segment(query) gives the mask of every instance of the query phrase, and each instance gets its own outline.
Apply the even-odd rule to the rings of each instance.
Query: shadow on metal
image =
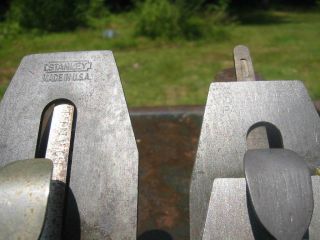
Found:
[[[169,235],[166,231],[158,230],[149,230],[151,231],[147,231],[140,235],[137,239],[140,240],[173,240],[173,239],[170,234]]]
[[[69,213],[68,215],[64,214],[65,216],[62,233],[62,239],[75,240],[80,240],[81,238],[81,226],[80,217],[79,213],[78,206],[73,193],[71,189],[69,187],[67,194],[67,206]]]

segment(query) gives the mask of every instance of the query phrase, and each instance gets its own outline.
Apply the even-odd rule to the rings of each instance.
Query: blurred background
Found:
[[[209,85],[220,71],[233,66],[232,50],[235,45],[244,44],[250,48],[255,70],[265,79],[296,79],[303,80],[313,100],[320,98],[320,21],[319,0],[163,0],[45,0],[1,0],[0,5],[0,96],[2,96],[19,63],[24,55],[43,52],[111,49],[115,55],[129,106],[143,106],[205,104]]]

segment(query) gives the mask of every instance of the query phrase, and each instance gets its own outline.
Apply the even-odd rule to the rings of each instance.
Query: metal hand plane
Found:
[[[1,102],[0,109],[0,168],[15,160],[36,158],[48,158],[54,163],[46,216],[43,227],[37,229],[40,239],[124,239],[135,239],[137,220],[138,166],[138,154],[126,103],[115,61],[111,51],[91,51],[87,52],[74,52],[39,54],[24,57]],[[0,209],[0,211],[13,212],[18,208],[23,207],[18,200],[12,205],[6,205],[6,209]],[[45,193],[38,206],[42,208],[46,198]],[[9,238],[0,234],[0,239],[15,239],[13,235]],[[18,220],[12,223],[18,224]]]

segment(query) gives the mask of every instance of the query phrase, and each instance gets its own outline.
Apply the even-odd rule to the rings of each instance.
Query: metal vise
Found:
[[[237,46],[234,51],[235,65],[238,81],[222,83],[212,83],[209,91],[192,178],[190,193],[190,232],[192,240],[235,239],[301,239],[303,236],[308,239],[320,239],[319,176],[313,176],[320,160],[320,120],[304,86],[300,81],[255,81],[252,63],[248,49],[243,46]]]
[[[0,168],[15,160],[35,158],[49,158],[53,163],[53,172],[45,222],[44,226],[35,227],[33,236],[40,235],[40,239],[71,239],[135,239],[137,219],[138,169],[138,153],[118,72],[112,52],[108,51],[92,51],[88,52],[78,52],[43,54],[39,54],[27,56],[23,59],[2,100],[0,107]],[[7,219],[4,212],[13,212],[19,208],[1,198],[0,203],[1,209],[10,209],[6,211],[0,210],[0,226]],[[38,206],[45,210],[47,195],[43,194],[43,204]],[[50,163],[43,173],[51,174]],[[16,239],[2,235],[0,239]],[[26,239],[27,235],[20,235],[22,239]],[[48,181],[44,176],[42,183]]]

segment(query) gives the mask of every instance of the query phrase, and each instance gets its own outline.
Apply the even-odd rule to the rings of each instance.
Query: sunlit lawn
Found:
[[[114,39],[107,39],[102,37],[102,28],[92,29],[80,29],[74,32],[66,33],[58,33],[42,35],[38,34],[22,34],[11,39],[0,42],[0,89],[2,94],[23,56],[29,54],[43,52],[108,49],[113,51],[117,62],[129,106],[143,106],[193,104],[204,104],[206,99],[209,85],[218,71],[233,66],[232,53],[233,47],[238,44],[244,44],[249,46],[256,71],[266,79],[294,79],[303,80],[313,100],[320,97],[320,13],[314,12],[273,12],[267,15],[252,15],[240,22],[218,28],[216,35],[210,39],[205,39],[196,41],[174,40],[151,40],[134,36],[132,16],[130,14],[111,17],[105,28],[112,27],[118,33]],[[208,18],[208,26],[211,24]]]

